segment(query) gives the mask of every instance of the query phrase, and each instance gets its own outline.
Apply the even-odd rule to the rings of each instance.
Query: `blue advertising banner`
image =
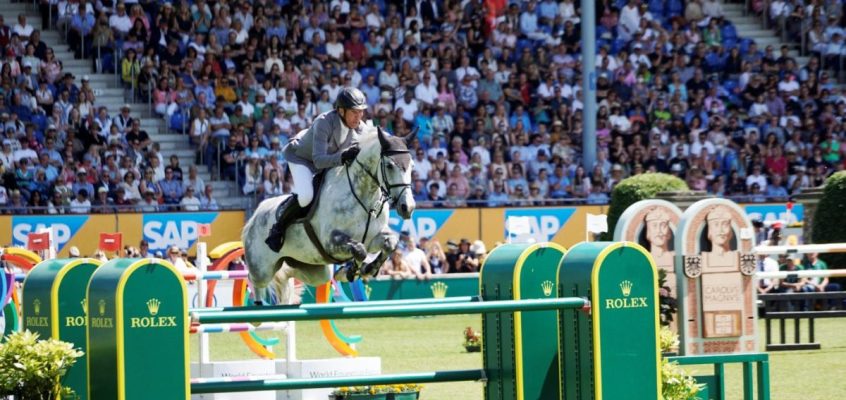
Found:
[[[552,241],[561,230],[567,223],[576,210],[576,207],[551,207],[547,208],[523,209],[505,209],[505,240],[512,242],[533,242],[537,243],[542,242]]]
[[[440,230],[453,214],[457,210],[451,209],[442,209],[438,210],[432,209],[416,209],[411,219],[407,220],[402,220],[395,211],[391,210],[389,220],[389,227],[396,232],[408,231],[411,237],[418,239],[424,237],[431,238]]]
[[[53,228],[53,239],[58,251],[61,251],[64,247],[80,230],[90,217],[87,215],[50,215],[48,216],[13,216],[11,221],[12,225],[12,239],[13,246],[26,247],[28,234],[33,233],[46,228]]]
[[[791,210],[788,210],[786,204],[746,204],[741,206],[743,206],[750,220],[770,221],[770,222],[778,220],[784,221],[788,225],[803,222],[804,216],[804,206],[801,204],[794,204]]]
[[[182,249],[188,249],[199,239],[198,224],[211,224],[217,217],[219,213],[215,212],[198,212],[196,213],[179,213],[145,214],[143,217],[143,239],[149,243],[149,247],[151,251],[163,251],[172,246],[176,246]],[[237,227],[240,232],[241,226]]]

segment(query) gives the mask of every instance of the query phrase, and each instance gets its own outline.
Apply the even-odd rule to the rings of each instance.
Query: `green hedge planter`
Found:
[[[378,394],[358,394],[336,395],[331,395],[329,400],[389,400],[388,395],[390,394],[384,393]]]
[[[469,346],[464,346],[467,352],[469,353],[480,352],[481,350],[481,345],[471,345]]]
[[[393,393],[389,394],[388,400],[415,400],[419,398],[419,392],[409,392],[407,393]]]
[[[337,395],[330,395],[329,399],[332,400],[415,400],[419,398],[419,392],[408,392],[406,393],[390,393],[368,394],[359,394]]]

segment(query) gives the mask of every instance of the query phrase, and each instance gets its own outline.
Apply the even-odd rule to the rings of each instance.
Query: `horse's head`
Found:
[[[411,188],[411,178],[413,167],[413,162],[405,138],[390,135],[377,127],[380,146],[380,166],[383,183],[389,194],[391,205],[403,219],[409,219],[416,206]]]

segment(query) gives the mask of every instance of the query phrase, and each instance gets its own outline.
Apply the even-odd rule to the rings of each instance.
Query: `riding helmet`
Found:
[[[338,95],[335,104],[336,108],[355,109],[360,110],[367,109],[368,106],[365,94],[357,88],[349,87],[344,87]]]

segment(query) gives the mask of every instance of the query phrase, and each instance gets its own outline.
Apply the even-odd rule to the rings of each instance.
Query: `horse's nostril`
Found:
[[[408,211],[408,206],[404,204],[402,206],[401,204],[401,209],[403,213],[407,213]]]

